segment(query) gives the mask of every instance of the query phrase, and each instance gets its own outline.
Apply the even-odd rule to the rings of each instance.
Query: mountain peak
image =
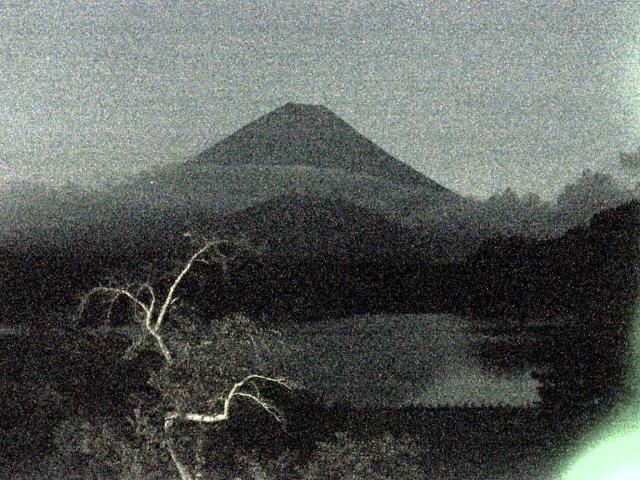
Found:
[[[248,127],[255,127],[267,129],[272,129],[274,134],[275,132],[292,134],[295,129],[303,130],[308,129],[319,129],[335,127],[335,123],[342,121],[335,113],[323,105],[319,104],[311,104],[288,102],[245,126],[237,132],[248,130]],[[288,132],[281,132],[277,129],[284,129]]]
[[[366,138],[325,106],[316,104],[306,104],[290,102],[282,106],[248,124],[196,157],[193,161],[225,165],[241,165],[245,164],[266,165],[299,165],[330,169],[340,169],[348,173],[378,177],[396,183],[427,187],[437,192],[446,192],[446,189],[395,158]]]
[[[287,103],[273,111],[272,113],[280,110],[296,112],[303,112],[316,113],[320,112],[324,113],[327,112],[331,113],[330,110],[321,104],[311,104],[292,102],[287,102]]]

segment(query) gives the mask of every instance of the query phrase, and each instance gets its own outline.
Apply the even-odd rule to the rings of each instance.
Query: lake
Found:
[[[289,326],[282,332],[290,343],[298,348],[279,364],[288,376],[305,379],[305,384],[320,395],[331,400],[348,400],[362,406],[375,405],[396,406],[485,405],[506,404],[516,406],[526,406],[538,401],[537,384],[528,368],[508,374],[493,373],[482,367],[480,360],[473,353],[472,343],[487,338],[473,331],[468,321],[456,316],[443,314],[421,315],[386,315],[360,316]]]

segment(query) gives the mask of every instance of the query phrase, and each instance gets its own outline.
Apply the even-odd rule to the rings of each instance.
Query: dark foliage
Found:
[[[70,417],[79,415],[124,417],[131,412],[137,402],[154,393],[147,387],[148,369],[158,364],[158,356],[151,354],[134,363],[125,361],[122,356],[129,344],[129,340],[114,333],[104,334],[83,330],[63,331],[58,330],[40,331],[32,329],[27,336],[20,335],[3,337],[0,355],[3,378],[0,397],[2,415],[0,422],[2,433],[2,459],[9,462],[16,461],[28,451],[35,455],[44,453],[53,447],[53,430],[58,423]]]
[[[532,361],[547,366],[538,376],[542,383],[540,394],[545,405],[571,407],[592,403],[614,404],[625,394],[624,385],[630,362],[630,339],[634,306],[638,291],[638,247],[640,216],[639,203],[633,202],[595,216],[589,226],[572,230],[560,239],[544,242],[530,242],[511,239],[499,244],[488,245],[473,258],[472,268],[486,279],[483,289],[472,294],[474,308],[486,314],[513,314],[522,318],[549,315],[571,319],[567,323],[556,328],[541,341],[542,332],[538,332],[538,345],[530,351]]]

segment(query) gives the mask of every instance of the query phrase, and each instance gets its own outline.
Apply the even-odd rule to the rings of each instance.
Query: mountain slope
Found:
[[[312,195],[286,194],[225,217],[218,222],[221,230],[231,237],[242,235],[248,238],[252,244],[263,246],[272,255],[298,258],[321,255],[334,258],[338,257],[353,259],[373,256],[409,255],[427,246],[426,240],[413,231],[389,221],[384,215],[346,201],[341,198]]]
[[[208,162],[223,165],[257,164],[266,165],[304,165],[320,168],[339,168],[352,173],[377,176],[396,183],[411,185],[427,186],[437,192],[445,192],[445,188],[397,160],[358,132],[328,109],[319,105],[308,105],[289,103],[250,123],[196,157],[193,162]]]

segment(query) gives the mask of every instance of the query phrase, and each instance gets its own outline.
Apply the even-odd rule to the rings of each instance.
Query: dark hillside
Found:
[[[427,252],[428,239],[420,237],[417,232],[402,227],[390,221],[384,216],[371,210],[357,206],[340,198],[335,198],[292,194],[284,195],[237,213],[224,217],[219,223],[223,236],[232,238],[242,236],[258,247],[264,247],[269,254],[289,258],[302,258],[321,255],[333,258],[352,259],[373,256],[411,256],[419,251]]]
[[[588,226],[572,229],[560,238],[547,241],[531,241],[514,238],[487,243],[466,266],[468,276],[479,279],[469,284],[469,294],[465,299],[461,309],[475,315],[487,317],[499,315],[521,319],[521,327],[515,330],[524,333],[528,321],[564,322],[547,332],[541,331],[534,335],[532,344],[524,347],[531,362],[546,365],[546,371],[538,376],[543,383],[541,394],[544,403],[550,406],[598,403],[613,404],[626,394],[626,376],[631,363],[630,342],[635,303],[638,297],[638,242],[640,231],[640,203],[634,201],[595,215]]]

